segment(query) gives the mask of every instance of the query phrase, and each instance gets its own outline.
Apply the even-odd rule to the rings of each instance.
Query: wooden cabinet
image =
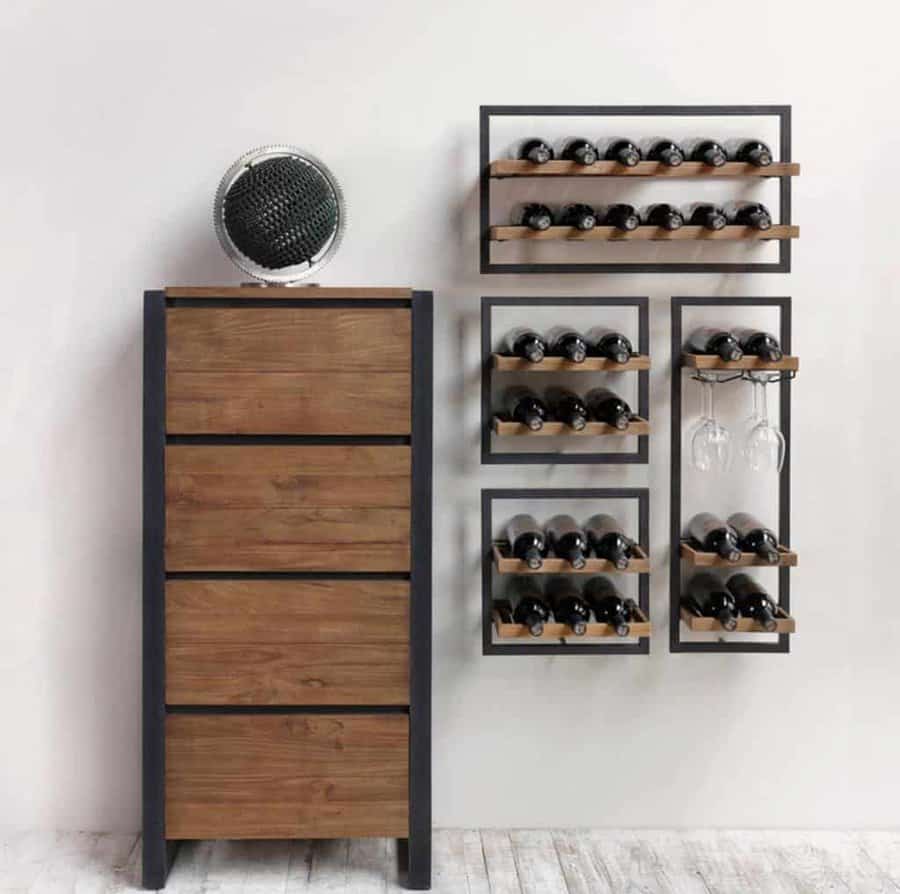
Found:
[[[408,886],[428,888],[430,872],[431,398],[431,295],[404,290],[257,287],[174,289],[145,295],[144,422],[144,880],[146,887],[162,887],[179,839],[392,836],[408,840]]]

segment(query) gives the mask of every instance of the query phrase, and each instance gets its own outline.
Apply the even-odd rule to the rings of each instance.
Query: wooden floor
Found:
[[[435,831],[433,891],[443,894],[733,894],[900,893],[900,832],[837,832],[481,831]],[[183,845],[165,890],[171,894],[308,894],[368,894],[399,891],[395,841],[380,839],[348,841],[190,843]],[[136,836],[77,833],[17,833],[0,835],[0,893],[5,894],[110,894],[138,890],[141,842]]]

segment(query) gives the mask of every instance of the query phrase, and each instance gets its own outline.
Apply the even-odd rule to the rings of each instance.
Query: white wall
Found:
[[[0,491],[0,703],[3,707],[0,823],[134,830],[139,822],[140,309],[142,289],[177,283],[234,283],[241,279],[214,241],[209,208],[221,172],[243,150],[270,141],[298,142],[328,160],[345,187],[353,217],[346,242],[324,279],[327,284],[413,284],[436,293],[436,513],[434,729],[435,821],[439,825],[872,826],[900,824],[900,769],[897,765],[900,603],[896,589],[897,363],[898,60],[891,6],[863,0],[847,10],[788,0],[729,7],[712,2],[555,5],[544,2],[344,3],[285,0],[255,3],[6,0],[0,13],[0,72],[3,89],[0,347],[0,433],[4,474]],[[794,187],[795,219],[803,226],[792,276],[480,277],[477,272],[477,105],[499,103],[793,103],[795,156],[805,171]],[[672,656],[667,652],[668,296],[676,294],[794,294],[796,346],[804,367],[795,387],[794,532],[802,563],[793,578],[798,632],[790,656]],[[653,341],[651,466],[646,468],[482,468],[478,461],[478,318],[480,294],[651,294]],[[650,657],[485,658],[479,653],[479,489],[530,481],[540,486],[649,484],[652,490],[653,620],[659,632]],[[524,782],[536,763],[549,783],[544,791]]]

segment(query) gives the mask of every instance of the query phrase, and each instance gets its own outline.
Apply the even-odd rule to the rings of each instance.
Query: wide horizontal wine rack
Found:
[[[580,297],[482,297],[481,324],[482,376],[481,459],[483,464],[581,464],[644,463],[648,462],[649,410],[649,313],[647,297]],[[506,418],[495,409],[494,385],[499,382],[554,385],[572,373],[569,386],[583,394],[593,386],[611,384],[605,373],[614,376],[620,388],[628,383],[628,377],[618,379],[623,372],[637,377],[637,404],[631,403],[634,414],[624,430],[603,422],[591,421],[579,432],[557,421],[546,421],[540,430],[533,431],[523,424]],[[512,326],[536,325],[535,313],[547,314],[554,324],[567,324],[586,330],[595,325],[612,325],[614,313],[621,315],[623,332],[635,346],[637,354],[622,364],[600,357],[587,357],[583,363],[575,363],[560,357],[545,357],[539,364],[499,353],[497,347],[500,337]],[[504,446],[535,444],[535,450],[510,450]],[[566,450],[569,444],[591,444],[591,450]],[[544,446],[552,437],[556,452]],[[506,324],[496,319],[499,314],[508,314]]]
[[[800,165],[791,160],[791,107],[786,105],[655,106],[555,106],[499,105],[480,108],[480,269],[482,273],[667,273],[790,272],[792,240],[799,237],[799,229],[791,221],[791,180],[800,174]],[[494,193],[494,184],[520,179],[527,184],[517,198],[534,202],[541,182],[579,184],[604,181],[637,183],[673,181],[698,184],[733,181],[735,194],[745,198],[748,189],[770,189],[753,185],[776,181],[777,193],[771,188],[774,222],[770,230],[760,231],[740,226],[728,226],[717,232],[689,225],[671,232],[647,225],[627,233],[603,225],[585,233],[562,225],[538,232],[495,219],[497,206],[502,205],[507,192]],[[559,159],[542,164],[502,157],[503,149],[491,140],[501,131],[505,134],[512,122],[519,126],[518,138],[532,136],[533,118],[566,123],[557,129],[572,133],[571,119],[590,119],[592,134],[618,134],[623,118],[647,121],[647,128],[683,127],[689,122],[695,131],[703,131],[715,118],[739,124],[751,135],[762,123],[777,135],[769,140],[777,159],[766,168],[733,161],[716,168],[687,160],[675,168],[653,161],[643,161],[632,167],[604,160],[586,166]],[[609,200],[631,202],[630,192],[624,191]],[[591,201],[568,190],[565,201]],[[775,243],[778,260],[771,260],[776,249],[766,250],[760,246]],[[676,202],[692,200],[689,187]],[[565,245],[584,246],[566,250]],[[562,187],[552,194],[560,197]]]
[[[796,623],[790,612],[790,569],[798,564],[798,554],[790,549],[791,403],[791,381],[799,368],[799,359],[791,354],[791,299],[786,297],[673,297],[671,311],[671,352],[673,367],[671,383],[670,618],[670,651],[675,652],[755,652],[786,653],[790,651],[790,635],[796,631]],[[685,449],[683,425],[684,390],[697,375],[717,375],[723,383],[755,373],[769,373],[767,379],[778,387],[779,418],[778,424],[785,441],[784,463],[777,477],[778,523],[778,561],[772,565],[754,553],[743,552],[738,561],[730,562],[714,553],[699,550],[684,539],[683,490],[684,464],[689,451]],[[726,632],[716,618],[696,617],[682,606],[682,571],[696,568],[721,572],[741,568],[772,568],[777,575],[777,594],[772,595],[777,607],[775,637],[752,619],[739,617],[736,630]],[[685,309],[715,307],[719,326],[730,322],[748,324],[747,314],[778,311],[777,335],[785,356],[779,361],[769,363],[748,355],[738,361],[726,362],[717,357],[683,352],[688,333],[684,324]],[[715,634],[717,639],[683,639],[683,629],[695,634]],[[735,388],[727,384],[716,387]]]
[[[648,654],[652,632],[649,616],[649,492],[647,488],[580,488],[576,489],[482,489],[482,626],[484,655],[611,654]],[[584,568],[576,570],[566,561],[551,555],[545,558],[540,569],[532,569],[509,554],[509,544],[495,537],[495,525],[506,521],[505,517],[495,517],[495,504],[516,504],[515,512],[534,512],[539,518],[543,512],[537,506],[556,503],[577,504],[582,516],[614,509],[617,504],[631,501],[636,513],[636,550],[626,569],[618,569],[606,559],[588,558]],[[504,598],[502,586],[512,575],[573,575],[578,582],[596,574],[610,575],[624,581],[638,579],[635,616],[630,623],[629,637],[618,637],[610,625],[591,621],[584,636],[576,636],[566,624],[547,622],[540,637],[533,637],[523,625],[502,621],[494,603]]]

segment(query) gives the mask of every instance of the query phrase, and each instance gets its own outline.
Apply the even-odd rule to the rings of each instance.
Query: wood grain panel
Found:
[[[241,372],[196,373],[173,371],[167,375],[167,429],[169,433],[204,434],[408,435],[411,430],[411,381],[408,373],[368,372],[245,373]]]
[[[251,308],[175,308],[167,310],[167,370],[186,372],[220,372],[224,371],[265,372],[409,372],[411,363],[411,312],[407,309]]]
[[[170,715],[166,719],[166,836],[170,839],[359,837],[364,836],[405,837],[408,833],[408,719],[406,715]]]
[[[166,449],[166,561],[168,570],[294,570],[405,571],[409,570],[410,509],[410,450],[404,446],[215,446],[173,445]]]
[[[166,651],[166,702],[180,705],[409,705],[408,646],[400,644],[240,644],[182,643],[168,643]]]
[[[407,643],[409,638],[409,582],[400,580],[169,580],[166,585],[166,635],[169,642],[197,644],[384,643]]]
[[[307,581],[169,580],[166,590],[166,699],[169,704],[317,705],[340,704],[409,704],[408,662],[409,584],[404,581]]]

